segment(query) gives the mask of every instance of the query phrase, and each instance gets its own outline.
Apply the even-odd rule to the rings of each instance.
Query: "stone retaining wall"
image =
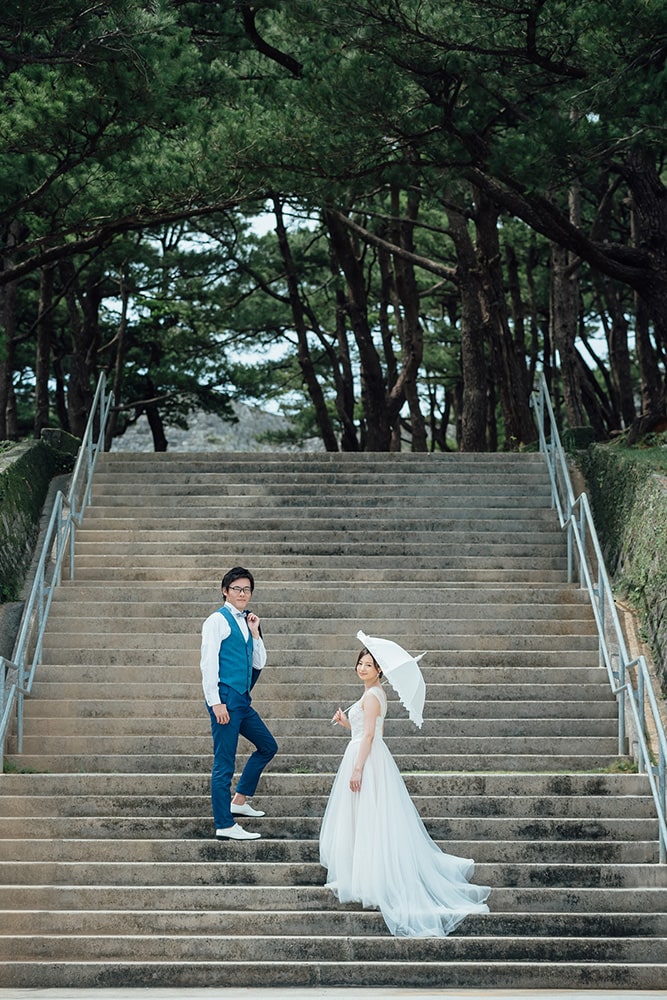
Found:
[[[41,440],[19,443],[0,454],[0,603],[16,601],[19,597],[32,556],[39,525],[39,519],[52,476],[72,469],[74,456],[66,450],[61,450],[62,443],[57,448]]]
[[[650,471],[644,463],[619,454],[609,447],[594,445],[578,456],[585,480],[607,567],[612,577],[615,590],[637,609],[644,638],[651,650],[663,693],[667,692],[667,479]]]

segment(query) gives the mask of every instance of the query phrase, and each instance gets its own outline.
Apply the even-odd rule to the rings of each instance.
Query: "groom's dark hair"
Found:
[[[238,566],[229,570],[222,578],[221,589],[228,589],[233,582],[242,578],[246,578],[250,580],[251,591],[254,591],[254,578],[252,573],[244,567]]]

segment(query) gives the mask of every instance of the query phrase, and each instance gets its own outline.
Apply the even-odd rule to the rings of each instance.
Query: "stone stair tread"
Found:
[[[517,569],[504,564],[495,567],[450,565],[435,568],[425,560],[420,560],[421,565],[415,566],[411,573],[412,580],[426,585],[433,578],[434,572],[444,568],[450,581],[459,585],[473,586],[480,581],[485,584],[506,582],[510,587],[520,581],[527,586],[562,582],[564,566],[554,567],[550,560],[548,568],[535,568],[535,562]],[[213,579],[219,575],[219,565],[208,564],[201,556],[190,565],[174,567],[168,558],[138,567],[128,562],[121,566],[105,566],[105,580],[109,577],[109,567],[121,571],[129,587],[139,585],[155,586],[157,580],[167,587],[179,581],[179,585],[195,583],[210,587]],[[331,570],[331,559],[326,557],[309,557],[297,565],[293,558],[282,557],[281,562],[284,568],[283,576],[274,576],[273,580],[291,580],[297,572],[300,579],[313,579],[320,574],[340,579],[341,574],[353,581],[359,561],[353,558],[336,557],[336,572]],[[99,558],[87,559],[80,557],[77,567],[77,580],[100,586]],[[375,579],[380,578],[400,583],[395,560],[375,559],[375,565],[368,568],[367,574]],[[257,573],[261,572],[260,555],[254,555],[253,566]]]
[[[228,887],[278,888],[324,884],[324,872],[318,861],[232,860],[226,858],[221,860],[191,861],[110,861],[97,859],[93,861],[51,860],[20,861],[4,860],[3,865],[7,883],[13,885],[88,886],[137,886],[206,885],[215,878]],[[603,863],[482,862],[475,865],[474,882],[485,885],[492,884],[495,892],[509,887],[552,888],[564,887],[621,889],[628,887],[664,889],[666,894],[663,903],[667,904],[667,867],[663,865],[634,863]]]
[[[388,937],[389,933],[379,912],[367,910],[310,910],[303,914],[288,910],[250,911],[246,914],[235,910],[200,911],[184,910],[128,910],[123,911],[124,930],[127,934],[144,933],[148,926],[155,932],[186,934],[195,928],[212,935],[233,934],[238,937],[244,932],[279,926],[282,935],[317,934],[321,932],[347,934],[353,928],[359,934]],[[464,921],[456,931],[457,937],[477,936],[486,938],[490,932],[505,934],[530,931],[531,936],[542,937],[554,933],[563,937],[577,937],[591,930],[610,938],[624,938],[630,929],[645,937],[655,937],[664,933],[667,926],[667,914],[623,911],[600,914],[561,912],[523,913],[496,910],[490,914],[479,914],[475,921]],[[62,933],[67,929],[72,933],[102,934],[116,932],[119,915],[117,910],[84,910],[76,911],[46,910],[34,911],[8,910],[0,913],[0,934],[19,934],[39,928],[39,933]],[[6,927],[11,917],[13,929]]]
[[[93,952],[97,961],[123,961],[128,953],[133,955],[133,961],[158,961],[171,958],[176,947],[183,960],[189,957],[195,961],[245,960],[253,961],[259,947],[266,962],[325,961],[432,961],[488,959],[489,950],[493,951],[493,961],[567,960],[578,959],[584,951],[587,961],[622,963],[631,961],[648,963],[653,958],[656,942],[654,937],[560,937],[523,936],[519,942],[514,936],[497,934],[492,937],[465,937],[453,934],[445,939],[403,939],[380,935],[351,938],[347,936],[314,934],[304,935],[213,935],[204,937],[194,934],[148,935],[123,933],[114,935],[80,935],[76,937],[55,934],[0,936],[0,960],[10,956],[12,962],[29,959],[40,961],[49,956],[56,961],[66,954],[68,961],[76,959],[87,961]]]
[[[43,719],[51,717],[45,713],[51,713],[57,718],[84,716],[103,718],[127,714],[146,718],[152,701],[148,698],[137,699],[114,697],[109,698],[53,699],[46,705],[36,701],[30,702],[26,717]],[[527,697],[517,697],[514,702],[503,699],[490,699],[478,717],[509,718],[508,706],[514,705],[520,718],[538,717],[538,709],[548,717],[571,718],[567,710],[571,707],[575,718],[610,717],[608,703],[598,705],[593,697],[578,701],[561,700],[541,702],[538,690]],[[298,720],[311,717],[330,722],[332,702],[334,710],[343,698],[333,698],[321,705],[308,698],[302,701],[294,698],[287,701],[255,697],[252,702],[275,718]],[[474,714],[475,699],[468,696],[455,699],[428,702],[433,711],[440,710],[433,718],[466,718]],[[165,710],[171,710],[174,718],[190,718],[194,716],[201,720],[200,708],[202,697],[194,684],[187,696],[177,699],[163,699]],[[484,694],[484,686],[475,693]]]
[[[544,772],[538,773],[492,774],[467,770],[454,773],[426,774],[404,771],[403,778],[412,795],[440,796],[458,794],[470,797],[484,795],[524,795],[568,798],[574,796],[650,796],[645,775],[631,772],[607,774]],[[87,771],[73,775],[67,772],[54,772],[35,774],[6,773],[0,783],[0,802],[4,793],[34,795],[53,794],[53,790],[76,795],[103,792],[110,795],[134,793],[143,796],[148,793],[208,795],[209,789],[209,775],[204,772],[186,777],[169,773],[153,774],[148,779],[142,770],[132,773],[98,775]],[[261,798],[283,797],[318,794],[329,795],[332,778],[319,774],[298,774],[283,772],[277,767],[266,771],[262,779]]]
[[[541,840],[526,841],[450,840],[436,841],[442,850],[463,857],[475,857],[477,863],[521,862],[547,864],[563,863],[600,864],[602,855],[604,862],[642,864],[653,864],[659,855],[654,841],[607,841],[574,839],[557,841]],[[58,861],[93,861],[102,854],[106,861],[128,861],[150,863],[154,861],[188,861],[223,860],[235,850],[234,845],[200,839],[108,838],[82,837],[59,838],[57,849]],[[318,861],[320,845],[315,837],[308,839],[270,840],[266,838],[248,843],[244,852],[245,859],[297,860]],[[0,838],[0,858],[16,861],[51,860],[55,851],[52,838]]]
[[[482,758],[471,755],[431,755],[427,758],[402,754],[395,758],[399,769],[434,771],[461,770],[469,761],[475,770],[501,771],[528,770],[542,771],[556,769],[587,772],[616,767],[619,759],[616,754],[610,752],[583,754],[498,754],[486,755]],[[133,771],[143,768],[147,773],[170,771],[190,772],[204,770],[211,760],[208,755],[133,754],[121,757],[117,754],[94,754],[59,754],[59,766],[74,771],[86,770],[103,773]],[[23,754],[21,760],[23,766],[39,771],[48,771],[52,765],[53,755]],[[340,761],[340,755],[324,755],[308,768],[316,772],[334,774]],[[303,767],[303,755],[292,755],[284,763],[285,769],[298,773]]]
[[[0,910],[7,911],[10,904],[16,909],[15,897],[20,895],[21,909],[61,908],[79,910],[115,909],[120,912],[140,908],[161,910],[178,909],[260,911],[267,909],[291,909],[297,911],[319,910],[328,906],[329,890],[319,885],[266,885],[213,887],[206,885],[167,885],[151,883],[143,885],[72,885],[6,884],[0,887]],[[580,913],[614,913],[620,910],[640,911],[664,918],[665,889],[640,887],[605,888],[580,886],[534,887],[494,887],[493,906],[501,911],[536,913],[560,913],[575,909]],[[357,908],[355,904],[338,904],[337,908],[353,911]]]
[[[184,605],[167,606],[163,603],[124,605],[106,603],[104,608],[95,610],[95,604],[83,605],[78,600],[75,607],[62,607],[58,621],[51,626],[53,632],[73,627],[77,630],[92,631],[95,625],[108,628],[113,622],[126,626],[151,625],[154,632],[166,628],[192,631],[194,622],[199,622],[203,618],[201,604],[192,603],[191,611]],[[448,602],[446,623],[472,621],[480,623],[491,619],[503,621],[513,617],[525,623],[544,620],[549,624],[555,609],[569,622],[590,624],[590,616],[585,608],[575,603],[565,608],[560,605],[538,604],[533,605],[481,603],[476,600],[474,605]],[[351,622],[370,615],[378,622],[389,620],[396,626],[399,615],[405,613],[405,606],[399,603],[393,605],[386,601],[373,604],[360,603],[341,606],[339,601],[336,606],[336,621]],[[271,621],[272,630],[291,622],[293,628],[293,619],[284,618],[284,606],[275,603],[272,608],[265,599],[257,608],[257,612]],[[327,599],[318,604],[299,602],[304,617],[331,621],[333,608]],[[424,602],[414,607],[425,617],[441,611],[441,605]],[[376,613],[381,607],[383,614]]]
[[[413,794],[412,799],[423,818],[451,819],[457,816],[499,818],[503,816],[531,817],[538,813],[542,819],[559,817],[612,818],[622,812],[624,817],[643,816],[654,818],[653,799],[647,795],[601,796],[583,795],[576,797],[507,794],[503,796],[435,795]],[[2,799],[3,815],[44,816],[80,816],[103,815],[108,807],[108,796],[101,794],[42,794],[26,800],[24,796],[3,795]],[[329,796],[321,795],[282,797],[262,796],[260,804],[273,821],[290,816],[322,816]],[[115,815],[164,815],[173,803],[174,795],[129,794],[115,793],[114,798]],[[179,794],[177,804],[181,815],[204,815],[207,811],[209,795],[203,794]]]
[[[481,989],[514,988],[517,981],[533,986],[561,988],[564,980],[570,988],[599,989],[618,989],[630,983],[637,989],[662,989],[667,973],[667,963],[624,963],[618,966],[605,962],[539,962],[493,961],[488,958],[484,961],[371,962],[359,961],[330,962],[326,961],[276,963],[255,961],[249,966],[247,961],[171,962],[120,961],[109,964],[92,960],[77,962],[59,961],[56,966],[45,958],[42,962],[6,962],[4,981],[13,986],[20,986],[29,977],[32,986],[50,988],[57,982],[69,988],[97,986],[100,982],[120,988],[154,986],[156,979],[177,987],[208,987],[241,981],[254,987],[335,987],[366,986],[394,988],[398,981],[406,988],[429,988],[435,983],[447,982],[450,987]]]
[[[454,817],[447,820],[427,819],[426,827],[436,841],[445,843],[474,841],[479,839],[512,840],[518,845],[533,843],[537,837],[556,846],[577,841],[588,841],[597,843],[599,855],[606,855],[608,843],[643,842],[646,837],[657,839],[657,821],[639,817],[631,819],[563,817],[546,818],[480,817],[466,818]],[[29,836],[33,837],[66,839],[75,837],[102,840],[112,837],[139,840],[195,839],[202,844],[220,847],[213,837],[209,812],[197,816],[169,817],[108,815],[83,817],[39,816],[0,818],[0,836],[5,839]],[[279,817],[263,827],[262,842],[274,845],[278,842],[289,843],[298,839],[313,839],[318,836],[321,823],[320,817]]]

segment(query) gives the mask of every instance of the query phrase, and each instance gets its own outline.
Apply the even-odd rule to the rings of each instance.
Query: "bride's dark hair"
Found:
[[[363,656],[367,655],[371,656],[373,662],[379,673],[378,675],[381,679],[383,677],[383,673],[379,665],[371,652],[367,648],[363,647],[360,651],[356,660],[355,665],[355,671],[360,661]]]

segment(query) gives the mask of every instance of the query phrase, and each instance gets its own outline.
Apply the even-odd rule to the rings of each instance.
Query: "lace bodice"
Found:
[[[363,703],[366,698],[376,698],[380,703],[381,710],[380,714],[376,720],[375,739],[382,739],[383,733],[383,726],[387,705],[386,695],[382,689],[378,687],[374,687],[366,691],[362,697],[349,709],[348,716],[351,727],[351,737],[352,741],[357,741],[362,738],[364,730],[364,720]]]

